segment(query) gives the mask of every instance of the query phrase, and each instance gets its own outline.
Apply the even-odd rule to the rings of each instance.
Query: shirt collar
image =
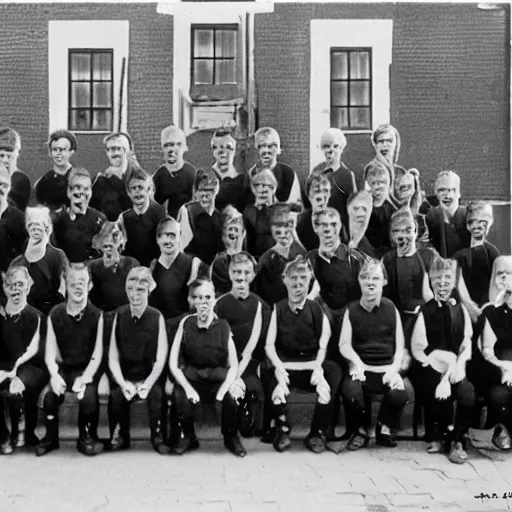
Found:
[[[305,306],[306,300],[307,302],[307,297],[305,297],[303,301],[301,303],[297,304],[291,304],[288,300],[288,305],[293,314],[297,314],[297,315],[301,313]]]
[[[473,237],[472,236],[470,246],[471,248],[476,247],[484,246],[485,239],[483,239],[479,241],[473,239]]]
[[[80,321],[83,317],[85,313],[85,311],[87,307],[88,302],[86,302],[83,308],[78,311],[73,309],[71,310],[70,311],[69,306],[70,305],[66,304],[66,311],[69,317],[77,321]]]
[[[239,174],[233,165],[230,165],[227,171],[225,172],[221,172],[218,168],[218,166],[216,162],[212,167],[212,168],[217,175],[217,176],[221,182],[222,181],[227,178],[235,179]]]
[[[345,246],[341,243],[341,240],[339,240],[336,248],[333,253],[332,257],[336,257],[343,260],[346,255],[346,250]],[[322,259],[328,263],[331,263],[332,258],[327,255],[324,253],[319,249],[318,254]]]
[[[378,304],[375,304],[371,307],[365,304],[361,297],[360,302],[360,304],[363,309],[368,312],[371,313],[374,311],[379,309],[381,304],[381,302],[380,300]]]
[[[149,200],[147,204],[142,210],[139,210],[134,207],[136,206],[133,206],[133,210],[136,215],[139,216],[143,215],[148,211],[151,204],[151,200]]]
[[[214,312],[209,318],[207,322],[206,323],[202,323],[199,321],[199,317],[196,315],[198,329],[201,331],[207,331],[210,327],[213,322],[217,317],[217,316]]]
[[[136,321],[140,320],[144,313],[146,309],[145,307],[143,311],[134,311],[134,310],[130,304],[130,310],[132,318]]]

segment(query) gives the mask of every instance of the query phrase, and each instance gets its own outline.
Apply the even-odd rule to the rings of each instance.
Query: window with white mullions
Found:
[[[371,129],[372,125],[372,48],[331,48],[330,89],[330,107],[331,126],[345,130],[351,130]]]
[[[69,101],[68,126],[70,130],[83,131],[111,131],[113,123],[113,49],[69,49]]]

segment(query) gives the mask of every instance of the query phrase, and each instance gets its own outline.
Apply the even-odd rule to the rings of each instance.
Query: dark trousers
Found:
[[[382,382],[384,374],[371,372],[365,372],[366,381],[355,380],[349,375],[344,378],[341,385],[341,392],[347,417],[347,423],[350,424],[354,432],[358,431],[361,427],[368,429],[371,422],[371,401],[368,405],[365,395],[380,394],[384,395],[381,402],[378,415],[378,422],[389,427],[392,431],[396,432],[399,428],[402,411],[409,399],[408,394],[406,390],[393,390]]]
[[[339,365],[334,362],[329,360],[325,360],[322,366],[324,373],[324,377],[330,387],[331,393],[331,401],[327,404],[321,404],[317,402],[314,411],[311,426],[311,432],[323,431],[326,432],[331,427],[335,398],[338,392],[342,375],[342,371]],[[265,393],[265,403],[271,404],[274,418],[288,415],[287,404],[274,405],[272,402],[272,394],[278,383],[275,375],[274,368],[269,368],[265,373],[263,384]],[[310,384],[312,370],[287,370],[290,380],[289,389],[292,390],[293,388],[309,392],[316,392],[315,387]]]
[[[251,359],[246,368],[241,378],[244,382],[246,387],[246,397],[252,396],[252,397],[261,399],[263,396],[263,388],[262,383],[258,374],[258,369],[260,362],[255,359]]]
[[[223,435],[227,435],[235,433],[237,429],[237,415],[238,405],[236,400],[227,391],[222,401],[221,424],[221,431]],[[178,384],[176,384],[173,393],[173,401],[175,402],[178,415],[181,421],[187,424],[193,424],[197,405],[190,402],[183,388]],[[216,403],[216,395],[223,382],[215,381],[188,379],[189,383],[196,391],[200,398],[200,402],[206,404],[212,404]]]
[[[426,441],[443,440],[450,424],[452,425],[454,402],[457,402],[456,412],[453,436],[453,440],[461,442],[472,422],[472,416],[475,403],[475,390],[473,385],[467,378],[451,386],[451,396],[445,400],[439,400],[435,398],[435,391],[441,380],[442,375],[429,366],[425,367],[415,361],[409,373],[409,377],[414,386],[416,397],[424,405]]]

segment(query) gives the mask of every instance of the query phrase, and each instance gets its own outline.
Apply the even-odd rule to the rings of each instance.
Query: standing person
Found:
[[[221,211],[229,204],[233,205],[236,209],[242,212],[247,203],[248,195],[250,191],[247,186],[246,174],[237,172],[233,164],[236,152],[236,141],[231,130],[222,128],[215,131],[211,140],[211,145],[214,161],[212,168],[217,175],[219,182],[219,191],[216,197],[215,204],[216,208]]]
[[[31,194],[31,184],[29,178],[25,173],[18,169],[17,164],[18,159],[21,148],[21,139],[19,134],[12,128],[0,128],[0,161],[7,169],[11,177],[11,188],[8,199],[10,204],[24,212],[30,200]]]
[[[152,260],[158,257],[159,249],[156,240],[156,232],[158,224],[165,217],[165,209],[151,198],[151,178],[142,168],[134,167],[126,177],[126,185],[128,194],[132,202],[132,208],[122,213],[119,219],[126,233],[127,238],[125,251],[125,255],[136,259],[141,265],[149,267]]]
[[[52,169],[42,176],[35,184],[35,194],[37,202],[42,205],[48,207],[52,215],[56,215],[60,210],[69,206],[69,199],[67,195],[68,177],[69,172],[73,167],[70,161],[77,149],[77,140],[74,134],[66,130],[58,130],[51,133],[48,142],[48,149],[49,155],[52,161]]]
[[[68,185],[67,192],[70,203],[69,207],[63,210],[54,218],[53,241],[55,246],[62,249],[71,263],[82,263],[97,257],[97,253],[92,247],[92,240],[95,234],[99,232],[106,219],[105,215],[89,206],[92,190],[91,176],[87,170],[82,168],[73,168],[68,175]]]
[[[228,322],[217,317],[214,312],[215,300],[215,292],[212,282],[205,280],[197,280],[190,284],[190,294],[192,303],[196,310],[196,314],[186,316],[180,323],[171,348],[169,362],[171,372],[176,382],[172,396],[179,416],[178,420],[182,431],[179,441],[173,448],[173,452],[179,455],[199,447],[194,426],[196,405],[200,403],[222,403],[221,431],[224,438],[224,446],[236,456],[243,457],[247,454],[238,434],[237,423],[238,408],[237,399],[242,397],[241,388],[236,381],[238,366],[237,353]]]
[[[440,205],[431,209],[426,216],[426,221],[431,242],[433,246],[443,258],[450,258],[459,250],[470,247],[471,235],[466,226],[466,208],[459,205],[460,197],[460,177],[453,171],[441,171],[437,176],[435,182],[435,193]]]
[[[153,176],[154,194],[155,201],[162,205],[167,204],[167,213],[171,216],[176,219],[179,211],[182,206],[193,199],[193,189],[196,170],[192,165],[184,160],[184,155],[188,150],[185,134],[182,130],[175,126],[171,125],[163,129],[161,133],[161,145],[165,161],[163,165],[159,167]]]
[[[306,257],[299,256],[294,260],[288,263],[283,271],[283,281],[287,289],[288,297],[274,305],[267,336],[265,350],[273,369],[267,372],[264,384],[266,400],[273,404],[273,411],[276,433],[273,443],[274,449],[279,452],[287,450],[291,445],[290,436],[291,426],[288,419],[287,400],[291,388],[296,388],[316,391],[317,401],[309,433],[305,440],[306,447],[317,454],[328,449],[328,431],[333,413],[334,397],[338,394],[341,377],[341,369],[336,363],[327,359],[327,347],[331,334],[331,330],[328,319],[317,302],[307,299],[309,285],[313,277],[311,265]]]
[[[425,406],[425,420],[427,447],[428,453],[441,453],[445,451],[445,442],[450,446],[448,458],[453,463],[462,464],[468,459],[464,447],[464,437],[471,423],[475,399],[474,387],[466,377],[466,366],[471,357],[472,351],[471,340],[473,331],[469,314],[461,302],[452,297],[452,292],[456,284],[456,263],[452,260],[437,258],[433,263],[429,273],[434,297],[423,306],[416,320],[411,341],[411,351],[414,361],[408,374],[418,397]],[[448,427],[452,423],[454,400],[457,401],[454,430],[450,432]]]
[[[48,375],[38,356],[40,340],[41,313],[27,303],[27,296],[32,282],[26,267],[12,264],[3,276],[3,287],[7,302],[0,318],[0,390],[9,392],[8,397],[11,421],[11,431],[9,437],[3,409],[4,399],[0,398],[0,454],[10,454],[15,449],[25,445],[34,446],[40,442],[35,433],[38,411],[37,400],[48,379]]]
[[[371,412],[366,409],[364,394],[369,393],[383,393],[384,397],[381,403],[376,428],[376,443],[388,447],[397,447],[395,436],[399,428],[401,412],[409,399],[403,381],[399,373],[404,353],[404,337],[399,313],[391,301],[382,297],[382,291],[386,282],[385,269],[380,261],[370,260],[361,267],[358,278],[362,293],[361,299],[350,303],[344,316],[339,341],[339,351],[348,363],[349,374],[344,378],[341,387],[341,392],[347,416],[347,422],[353,430],[347,446],[348,450],[356,450],[369,445],[368,431]]]
[[[333,173],[331,177],[332,188],[328,205],[336,209],[340,214],[342,224],[346,227],[348,224],[347,201],[350,196],[357,191],[357,188],[354,174],[341,160],[342,155],[347,143],[346,137],[340,129],[334,128],[330,128],[322,134],[320,141],[320,147],[325,156],[325,164],[332,169]]]
[[[105,171],[98,173],[92,187],[92,194],[90,206],[103,213],[109,221],[116,221],[120,214],[131,207],[131,201],[128,195],[125,179],[128,173],[134,166],[139,166],[132,156],[133,150],[133,144],[131,138],[127,133],[119,132],[113,132],[103,139],[110,165]]]
[[[135,267],[130,270],[126,282],[126,290],[129,300],[129,304],[122,306],[117,310],[113,326],[109,352],[109,365],[116,386],[112,388],[109,403],[109,422],[111,430],[110,448],[114,451],[128,448],[130,444],[130,432],[125,426],[129,425],[130,405],[136,397],[147,401],[152,448],[158,453],[167,454],[171,450],[164,443],[161,420],[164,403],[164,387],[162,376],[168,352],[168,344],[165,323],[162,315],[155,309],[148,305],[148,297],[155,284],[147,267]]]
[[[221,213],[215,208],[215,199],[219,190],[219,181],[216,174],[213,170],[207,171],[199,170],[194,181],[194,200],[182,206],[179,211],[177,219],[181,227],[181,249],[190,256],[199,258],[205,265],[210,266],[216,256],[222,249],[222,222]]]
[[[383,164],[388,171],[391,188],[390,196],[394,200],[393,194],[396,175],[405,169],[397,164],[401,146],[401,138],[397,129],[393,126],[389,124],[384,124],[379,126],[373,131],[371,139],[375,152],[375,159]]]
[[[50,242],[53,228],[49,209],[45,207],[27,207],[25,214],[27,231],[29,235],[27,245],[23,253],[13,260],[13,264],[23,265],[27,268],[33,281],[28,297],[28,303],[46,316],[54,306],[64,301],[65,285],[64,276],[68,262],[66,256],[62,250],[54,247]]]
[[[91,286],[88,268],[82,264],[76,264],[69,267],[66,276],[66,302],[58,305],[52,309],[48,318],[45,352],[45,360],[50,376],[50,388],[44,399],[44,409],[46,433],[44,437],[36,448],[36,455],[41,456],[59,448],[59,408],[63,401],[67,390],[74,392],[79,400],[78,422],[79,434],[77,445],[78,451],[89,456],[97,455],[103,451],[103,445],[98,441],[97,430],[99,414],[98,385],[98,373],[103,353],[103,317],[101,312],[88,301],[88,294]]]

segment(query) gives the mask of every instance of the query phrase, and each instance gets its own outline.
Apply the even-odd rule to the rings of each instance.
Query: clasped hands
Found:
[[[138,395],[139,399],[146,400],[151,388],[144,382],[135,383],[129,381],[125,381],[122,387],[122,391],[124,396],[127,401],[130,401]],[[85,391],[85,386],[83,387],[84,391]]]

